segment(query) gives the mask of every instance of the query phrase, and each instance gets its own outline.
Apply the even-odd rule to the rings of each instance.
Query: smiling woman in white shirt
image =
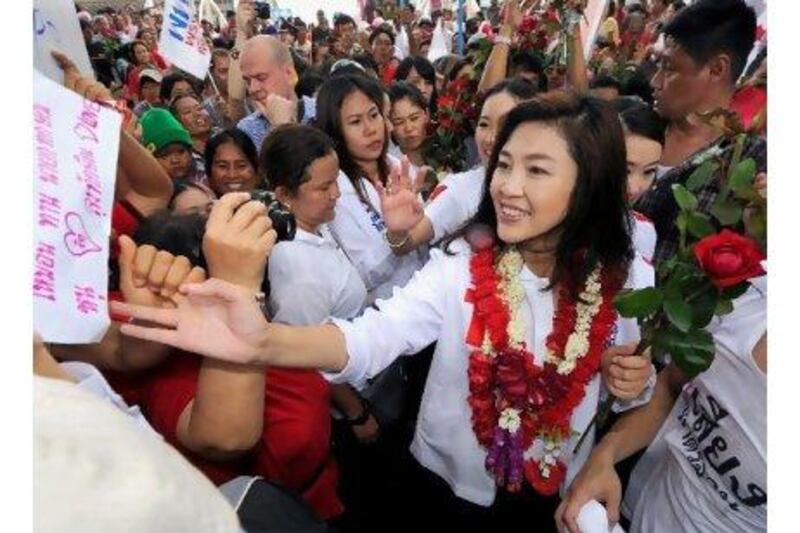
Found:
[[[611,106],[592,98],[550,93],[514,108],[503,124],[488,164],[486,190],[471,228],[483,230],[484,240],[472,239],[473,253],[452,255],[438,251],[408,285],[352,322],[337,320],[325,326],[298,328],[266,323],[251,295],[235,286],[216,280],[183,288],[191,297],[176,310],[153,310],[115,304],[115,310],[169,327],[165,330],[125,324],[122,332],[216,357],[270,365],[321,368],[332,382],[362,383],[402,355],[413,353],[433,341],[437,343],[411,450],[429,476],[412,495],[417,513],[423,506],[455,528],[498,530],[507,525],[525,523],[552,530],[558,491],[566,488],[587,458],[591,447],[574,448],[607,391],[625,400],[615,407],[630,407],[648,399],[654,383],[652,365],[643,357],[630,355],[640,334],[634,320],[618,318],[612,300],[623,287],[640,288],[653,284],[653,269],[633,252],[625,194],[626,176],[624,137],[618,117]],[[224,349],[218,349],[221,338],[230,338]],[[238,320],[214,320],[227,314]]]
[[[331,232],[361,276],[367,288],[370,301],[391,296],[394,287],[403,287],[428,258],[425,250],[400,257],[394,255],[385,238],[385,227],[375,183],[386,184],[392,165],[397,163],[387,156],[388,136],[386,122],[383,115],[384,93],[378,82],[360,75],[346,75],[328,80],[321,88],[317,97],[317,126],[332,138],[335,146],[341,170],[337,180],[342,195],[336,205],[335,218],[328,224]]]

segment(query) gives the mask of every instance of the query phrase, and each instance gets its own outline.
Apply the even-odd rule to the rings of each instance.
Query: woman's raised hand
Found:
[[[383,219],[388,232],[398,234],[406,233],[416,226],[424,216],[423,204],[419,197],[419,191],[423,183],[424,173],[418,173],[413,180],[410,176],[410,164],[407,157],[403,157],[400,166],[392,169],[389,176],[385,188],[380,182],[374,182],[380,196]]]
[[[129,317],[133,320],[148,323],[144,325],[129,323],[120,325],[120,333],[141,339],[165,344],[179,349],[230,362],[248,364],[260,362],[259,353],[269,325],[252,291],[225,281],[212,278],[200,284],[188,284],[180,286],[180,292],[186,298],[179,298],[177,308],[165,309],[111,302],[112,311]]]

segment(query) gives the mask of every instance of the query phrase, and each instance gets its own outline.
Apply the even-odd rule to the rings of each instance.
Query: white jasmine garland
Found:
[[[498,424],[500,428],[507,430],[510,434],[515,434],[518,430],[521,424],[520,411],[513,408],[505,408],[502,412],[499,418]]]

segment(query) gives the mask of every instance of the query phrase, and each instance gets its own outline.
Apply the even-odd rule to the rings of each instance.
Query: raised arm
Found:
[[[246,86],[242,75],[238,53],[231,55],[228,79],[228,102],[231,121],[235,124],[246,115],[245,103],[246,97]],[[240,53],[247,39],[251,38],[255,16],[255,8],[250,0],[240,0],[236,12],[237,35],[233,49]]]
[[[176,434],[181,443],[189,449],[213,459],[225,459],[246,452],[258,443],[262,435],[265,385],[265,376],[263,367],[221,361],[212,359],[204,359],[199,372],[195,397],[184,409],[179,419]],[[211,274],[241,287],[251,295],[258,293],[262,284],[267,258],[276,238],[264,204],[250,201],[247,193],[225,195],[214,207],[209,217],[203,242],[203,251]]]
[[[167,206],[173,193],[172,183],[169,176],[153,155],[136,140],[131,132],[137,128],[134,121],[121,129],[115,192],[116,199],[126,199],[146,216]],[[51,52],[54,58],[64,72],[64,86],[89,100],[105,104],[113,103],[111,92],[101,83],[81,74],[73,62],[66,56],[58,52]]]
[[[567,48],[568,52],[567,63],[567,79],[568,83],[575,91],[584,92],[589,90],[589,83],[581,36],[580,24],[576,23],[570,37]]]
[[[511,48],[511,42],[522,22],[524,14],[537,5],[539,0],[507,0],[502,9],[503,21],[500,31],[486,64],[478,86],[478,93],[484,93],[506,78],[508,64]]]

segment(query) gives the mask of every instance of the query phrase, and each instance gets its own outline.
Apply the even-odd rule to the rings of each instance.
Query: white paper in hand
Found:
[[[34,157],[33,196],[34,255],[33,282],[34,328],[46,342],[69,343],[87,343],[100,341],[110,323],[107,302],[109,241],[121,121],[119,113],[89,101],[35,71],[34,75],[33,138]]]
[[[623,529],[617,523],[612,527],[609,526],[608,516],[605,507],[595,500],[589,500],[581,509],[576,520],[581,532],[584,533],[625,533]]]

